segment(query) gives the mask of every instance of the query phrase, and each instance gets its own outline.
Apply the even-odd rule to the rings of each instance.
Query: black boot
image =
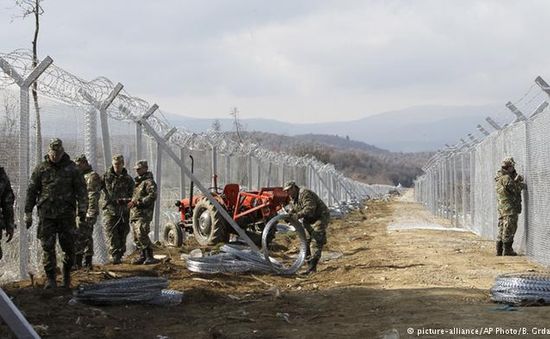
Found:
[[[141,250],[140,255],[136,258],[131,261],[131,264],[135,265],[139,265],[144,263],[146,259],[146,250]]]
[[[503,252],[503,242],[501,241],[497,241],[496,244],[496,256],[502,256]]]
[[[55,288],[57,287],[56,278],[56,274],[55,270],[51,271],[47,271],[46,274],[46,279],[47,279],[45,284],[44,289],[50,289]]]
[[[148,247],[145,251],[146,258],[143,264],[147,265],[156,264],[157,264],[161,261],[159,260],[154,258],[152,248]]]
[[[82,268],[82,264],[83,256],[82,254],[76,254],[75,258],[75,262],[73,268],[73,270],[78,270]]]
[[[71,270],[71,266],[69,265],[64,265],[63,268],[63,283],[62,287],[69,289],[71,284],[71,275],[70,277]]]
[[[513,241],[511,242],[504,242],[503,245],[504,245],[503,254],[505,256],[517,256],[517,253],[514,251],[512,246],[513,242]]]
[[[308,275],[317,271],[317,264],[319,260],[318,258],[314,258],[312,259],[307,261],[308,267],[302,274],[303,275]]]
[[[92,270],[93,266],[92,268],[92,258],[94,257],[90,256],[86,256],[85,259],[84,268],[86,268],[88,270]]]
[[[122,256],[120,254],[117,254],[113,255],[111,263],[114,265],[118,265],[122,263],[122,259],[121,261]]]

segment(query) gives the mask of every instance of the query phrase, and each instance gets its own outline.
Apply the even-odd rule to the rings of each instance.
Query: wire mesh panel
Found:
[[[527,188],[523,193],[523,212],[520,216],[514,244],[515,249],[528,255],[538,262],[548,265],[550,261],[549,241],[550,235],[547,225],[550,220],[550,213],[546,207],[549,197],[550,184],[547,179],[549,174],[550,160],[548,160],[550,136],[547,132],[550,125],[550,114],[546,101],[548,97],[546,84],[538,89],[534,84],[524,96],[512,104],[506,104],[516,117],[513,122],[505,123],[511,119],[500,113],[496,119],[503,128],[492,133],[479,142],[471,136],[472,145],[462,144],[451,150],[441,152],[429,161],[425,168],[425,174],[416,180],[415,187],[419,192],[414,196],[422,202],[434,213],[450,219],[488,239],[495,239],[498,231],[498,219],[495,180],[496,173],[501,167],[503,158],[510,156],[515,159],[517,172],[525,177]],[[463,150],[456,153],[456,148]]]

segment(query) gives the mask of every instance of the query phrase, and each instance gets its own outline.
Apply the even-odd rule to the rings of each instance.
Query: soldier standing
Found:
[[[82,261],[84,257],[84,267],[88,269],[92,269],[93,247],[93,229],[99,213],[99,200],[101,188],[101,178],[92,168],[84,154],[82,154],[75,159],[75,163],[80,171],[84,176],[87,189],[88,199],[88,207],[84,223],[80,220],[77,221],[77,226],[75,258],[75,267],[78,269],[82,267]]]
[[[498,232],[496,246],[496,255],[515,256],[517,255],[512,246],[515,233],[517,229],[518,215],[521,213],[522,205],[521,191],[527,187],[523,182],[523,177],[517,174],[515,167],[515,160],[511,157],[507,157],[503,160],[502,165],[495,178],[499,218],[498,225]]]
[[[133,260],[131,264],[154,264],[160,262],[153,257],[153,253],[151,241],[148,234],[150,231],[150,224],[153,217],[155,200],[157,199],[157,186],[153,178],[152,173],[148,171],[148,165],[146,160],[139,160],[134,167],[137,173],[135,180],[135,187],[131,201],[127,205],[130,210],[130,218],[136,247],[141,251],[139,257]]]
[[[124,157],[119,154],[112,157],[112,165],[104,175],[102,181],[102,187],[105,203],[103,207],[103,216],[107,235],[109,243],[109,250],[112,260],[112,264],[121,264],[123,256],[126,250],[126,240],[130,230],[129,219],[130,212],[127,204],[132,196],[134,188],[134,182],[124,166]]]
[[[316,268],[321,255],[324,244],[326,244],[326,231],[330,218],[330,214],[328,209],[324,202],[311,190],[304,188],[299,188],[294,181],[289,181],[283,189],[290,195],[292,208],[290,216],[297,219],[303,219],[303,224],[307,232],[308,247],[306,257],[308,267],[304,274],[308,274],[316,272]]]
[[[74,244],[76,227],[75,222],[75,214],[78,207],[78,216],[81,223],[85,222],[88,205],[88,200],[85,181],[75,164],[65,152],[61,140],[56,138],[51,140],[45,160],[33,170],[27,192],[27,197],[25,205],[25,223],[27,228],[32,226],[32,213],[34,206],[37,206],[39,220],[37,230],[37,238],[40,239],[43,251],[43,263],[47,279],[45,289],[56,287],[56,236],[58,236],[60,246],[64,253],[63,264],[63,286],[70,289],[70,272],[74,262]]]
[[[0,241],[2,236],[2,232],[5,231],[7,238],[6,242],[10,242],[13,236],[15,226],[14,223],[14,211],[13,207],[15,198],[14,195],[9,178],[5,172],[3,167],[0,167]],[[3,256],[1,245],[1,241],[0,243],[0,260]]]

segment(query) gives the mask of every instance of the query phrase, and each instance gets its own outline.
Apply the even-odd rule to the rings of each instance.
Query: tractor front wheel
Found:
[[[164,232],[164,241],[167,246],[174,247],[181,247],[183,243],[184,237],[184,233],[182,229],[177,225],[173,223],[168,223],[165,225]]]
[[[221,214],[209,200],[203,199],[198,202],[194,208],[193,213],[193,234],[198,243],[203,246],[210,246],[222,242],[227,242],[229,238],[229,234],[227,231],[227,225]]]

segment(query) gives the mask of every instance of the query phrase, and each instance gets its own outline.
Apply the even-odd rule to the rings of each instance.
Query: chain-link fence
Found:
[[[211,197],[209,187],[215,186],[214,173],[219,188],[228,183],[238,183],[242,189],[255,190],[267,186],[281,186],[286,180],[295,180],[297,184],[315,190],[325,202],[332,206],[348,200],[358,200],[387,193],[391,186],[370,186],[345,177],[331,165],[323,164],[312,157],[298,157],[270,151],[251,143],[243,143],[230,140],[223,133],[211,132],[198,134],[189,132],[182,128],[176,129],[171,126],[158,106],[132,96],[122,86],[102,77],[86,81],[64,70],[47,57],[33,69],[30,51],[19,50],[0,55],[0,101],[1,105],[0,132],[0,166],[5,168],[16,194],[16,223],[19,227],[11,244],[2,244],[5,255],[1,263],[0,282],[25,278],[30,273],[41,274],[40,247],[34,230],[27,231],[21,222],[28,181],[32,168],[42,160],[49,139],[56,136],[63,140],[65,151],[73,158],[84,152],[95,170],[101,175],[109,168],[113,154],[123,154],[128,168],[138,159],[146,159],[159,187],[159,193],[153,225],[153,239],[158,241],[166,221],[173,221],[179,217],[173,202],[187,196],[194,177],[195,192],[201,191],[207,198]],[[95,263],[105,263],[108,259],[102,223],[100,219],[94,229]],[[40,116],[38,127],[35,107],[30,94],[33,82],[37,84],[37,94]],[[35,136],[39,126],[41,130],[41,141]]]
[[[538,262],[546,265],[550,264],[549,230],[550,212],[546,207],[549,200],[550,185],[548,181],[550,164],[550,134],[547,133],[550,126],[550,113],[547,101],[550,89],[544,80],[538,76],[533,85],[524,96],[514,103],[507,103],[506,114],[499,113],[498,117],[486,119],[495,131],[489,134],[483,127],[478,126],[484,138],[480,141],[470,134],[468,139],[437,153],[424,167],[425,174],[415,180],[415,193],[417,201],[421,202],[436,215],[450,219],[456,226],[468,228],[487,239],[496,239],[498,228],[497,202],[494,179],[505,157],[510,155],[516,160],[516,171],[524,176],[527,189],[523,193],[523,212],[520,216],[514,244],[515,248]]]

